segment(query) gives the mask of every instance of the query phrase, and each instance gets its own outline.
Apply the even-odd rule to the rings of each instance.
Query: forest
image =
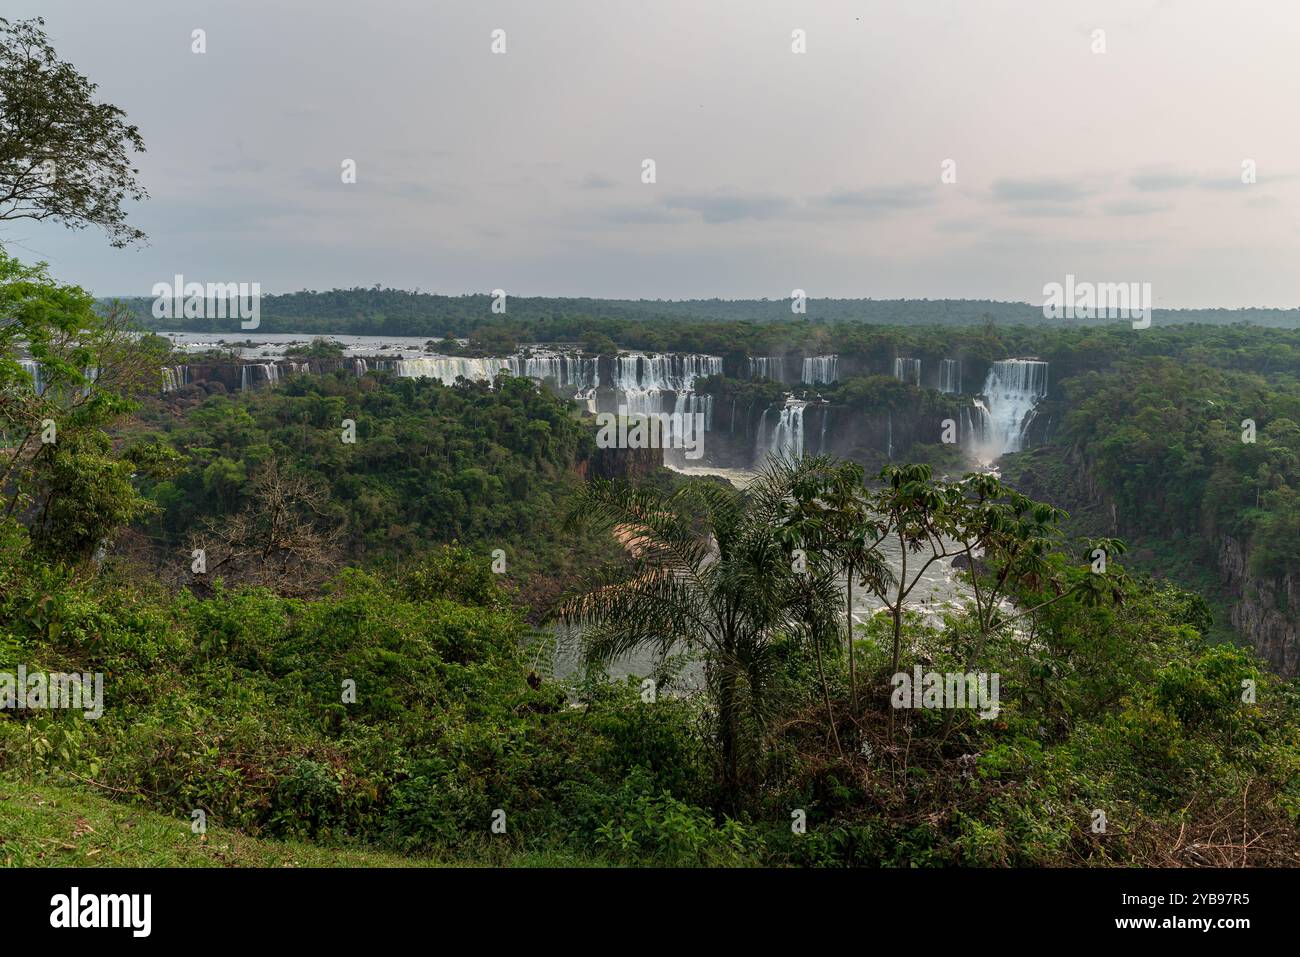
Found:
[[[1300,697],[1248,649],[1211,639],[1211,605],[1192,591],[1124,565],[1124,544],[1106,528],[1085,531],[1065,513],[986,473],[937,479],[926,465],[889,464],[876,474],[827,456],[773,464],[745,491],[660,470],[598,471],[593,426],[571,404],[524,378],[456,384],[337,372],[234,395],[160,396],[158,340],[131,335],[121,314],[100,312],[87,294],[6,256],[5,304],[13,316],[0,367],[8,426],[0,600],[4,661],[34,671],[103,673],[107,707],[98,721],[40,709],[0,715],[0,761],[8,781],[102,797],[188,821],[194,813],[244,834],[347,852],[369,849],[429,862],[816,866],[1274,864],[1296,863]],[[1072,380],[1064,439],[1149,537],[1212,521],[1251,539],[1261,575],[1294,562],[1294,381],[1242,371],[1120,360]],[[893,706],[890,676],[916,670],[1000,675],[997,715]],[[918,613],[912,589],[925,562],[960,557],[974,597],[935,622]],[[1260,407],[1257,443],[1247,447],[1169,396]],[[564,627],[581,630],[584,668],[557,679],[546,665]],[[1228,366],[1271,361],[1243,330],[1192,331],[1177,347],[1190,356],[1206,335],[1244,338]],[[882,600],[882,612],[846,628],[844,576]],[[611,680],[606,666],[638,648],[656,662],[648,673]],[[9,864],[41,863],[41,845],[16,834],[0,850]],[[14,352],[20,336],[45,370],[40,392]],[[894,539],[915,562],[891,568],[879,549]],[[47,420],[57,423],[57,443],[38,441]],[[1148,475],[1112,463],[1150,461]],[[55,855],[74,864],[86,846]],[[1034,332],[999,328],[1012,341]]]
[[[628,347],[647,348],[628,336],[640,325],[642,335],[690,334],[690,327],[701,323],[741,326],[785,324],[801,320],[788,299],[615,300],[610,299],[505,296],[508,325],[522,341],[582,340],[590,334],[609,334]],[[494,294],[452,296],[376,287],[293,292],[262,297],[261,329],[265,332],[442,337],[469,335],[496,315]],[[1061,326],[1062,320],[1045,320],[1041,304],[979,300],[926,300],[818,299],[806,300],[807,322],[825,326],[859,325],[971,327],[993,322],[1005,325]],[[1221,326],[1246,324],[1295,330],[1300,327],[1300,309],[1241,308],[1237,309],[1155,309],[1152,320],[1155,325],[1195,324]],[[218,332],[225,326],[210,317],[156,319],[153,314],[154,299],[127,295],[120,299],[146,327]],[[1114,320],[1077,320],[1067,323],[1084,327],[1100,326]],[[681,342],[666,348],[693,351]]]
[[[0,863],[7,867],[453,866],[827,868],[1296,867],[1300,862],[1300,314],[1295,309],[1157,310],[1155,324],[1047,322],[1032,304],[971,300],[808,300],[808,315],[791,314],[787,300],[635,300],[512,297],[501,315],[488,295],[447,296],[377,287],[265,296],[259,332],[303,336],[272,361],[253,361],[231,316],[157,321],[147,298],[111,299],[82,287],[66,262],[42,263],[4,231],[0,248]],[[29,219],[102,232],[111,248],[144,241],[123,207],[144,199],[141,132],[51,47],[41,20],[0,21],[0,204],[0,223]],[[566,350],[548,361],[627,375],[619,399],[679,403],[748,457],[711,468],[672,467],[662,450],[609,447],[595,426],[596,389],[479,361],[482,376],[421,374],[419,361],[533,358],[538,344]],[[999,389],[1015,440],[986,460],[941,435],[974,411],[991,423]],[[419,360],[355,355],[329,335],[427,337]],[[158,331],[223,333],[211,351],[187,353]],[[977,372],[981,383],[942,387],[941,370]],[[996,375],[1009,364],[1024,381],[1014,390]]]

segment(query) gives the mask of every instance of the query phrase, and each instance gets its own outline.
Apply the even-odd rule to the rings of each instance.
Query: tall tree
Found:
[[[43,19],[11,21],[0,18],[0,220],[54,220],[76,230],[92,225],[104,230],[115,248],[144,241],[145,233],[129,224],[121,203],[146,198],[147,192],[138,184],[130,153],[144,151],[144,142],[137,128],[125,121],[125,113],[116,106],[95,101],[97,85],[57,56],[45,32]]]
[[[758,769],[765,727],[781,685],[779,638],[806,636],[815,642],[831,631],[839,594],[831,587],[810,599],[809,582],[794,569],[776,527],[787,497],[805,465],[773,462],[744,494],[715,485],[691,485],[673,495],[598,479],[586,486],[572,512],[575,525],[592,523],[613,530],[632,555],[631,567],[619,567],[590,582],[585,592],[560,605],[559,620],[582,629],[587,659],[605,663],[638,649],[652,649],[665,656],[687,650],[703,658],[708,686],[716,708],[725,805],[734,812]]]

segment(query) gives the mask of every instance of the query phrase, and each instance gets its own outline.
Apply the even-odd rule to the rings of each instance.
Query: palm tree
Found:
[[[709,483],[692,483],[674,494],[603,480],[593,480],[581,492],[570,517],[570,526],[602,526],[613,531],[629,552],[633,563],[598,576],[583,593],[562,602],[556,615],[561,622],[581,629],[587,661],[606,663],[635,650],[650,648],[662,656],[686,650],[704,660],[707,689],[716,708],[724,801],[729,811],[737,811],[758,766],[766,727],[778,700],[783,681],[780,639],[819,641],[834,628],[826,625],[838,599],[833,590],[796,572],[776,528],[785,502],[807,465],[779,461],[770,463],[745,493]]]

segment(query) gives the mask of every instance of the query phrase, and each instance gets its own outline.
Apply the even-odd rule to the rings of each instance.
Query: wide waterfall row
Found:
[[[894,377],[902,382],[920,386],[921,374],[921,360],[915,358],[898,357],[894,358],[893,373]]]
[[[541,380],[552,379],[559,388],[586,391],[600,386],[597,359],[562,353],[538,352],[527,355],[487,358],[473,358],[449,356],[437,356],[392,360],[392,370],[398,377],[420,377],[436,379],[449,386],[459,378],[475,381],[490,381],[502,370],[513,376]]]
[[[240,389],[244,390],[258,386],[279,384],[288,375],[308,373],[312,370],[309,362],[272,362],[245,364],[240,367],[241,374]],[[183,372],[183,380],[178,384],[183,385],[188,383],[188,367],[175,367]],[[164,378],[166,382],[168,370],[164,369]],[[165,387],[163,391],[172,391]]]
[[[526,356],[513,356],[505,360],[512,375],[540,380],[553,379],[560,388],[587,391],[599,387],[599,363],[595,357],[585,357],[568,353],[534,352]]]
[[[474,358],[443,356],[393,360],[392,370],[398,377],[437,379],[445,385],[452,385],[459,378],[475,381],[490,381],[502,370],[510,371],[510,358]]]
[[[803,358],[801,381],[808,384],[818,384],[831,383],[837,381],[837,373],[838,357],[835,355],[807,357]]]
[[[693,390],[696,379],[722,374],[723,364],[721,357],[695,354],[672,355],[633,354],[619,356],[614,359],[614,387],[626,391],[659,391],[688,392]]]
[[[769,427],[770,409],[765,410],[759,425],[756,446],[756,460],[760,462],[767,456],[773,456],[790,459],[797,459],[803,457],[804,447],[804,413],[807,403],[789,398],[775,422]]]
[[[1039,360],[1011,359],[994,362],[988,373],[981,398],[975,401],[976,421],[972,423],[973,446],[985,461],[991,461],[1001,454],[1019,451],[1024,447],[1026,435],[1039,401],[1048,393],[1048,363]]]
[[[962,383],[961,364],[959,360],[944,358],[941,362],[939,374],[939,391],[946,394],[958,394],[962,392]]]

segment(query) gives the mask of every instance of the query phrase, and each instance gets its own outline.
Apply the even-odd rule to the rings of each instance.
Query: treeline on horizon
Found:
[[[972,326],[990,322],[1062,328],[1103,326],[1123,320],[1048,320],[1040,307],[1029,303],[970,299],[808,299],[806,316],[792,314],[789,299],[628,300],[561,297],[506,297],[506,315],[492,313],[493,297],[487,294],[447,295],[383,288],[353,288],[262,296],[260,332],[422,336],[466,336],[485,325],[515,327],[525,341],[546,341],[563,335],[576,340],[594,332],[612,335],[612,329],[648,322],[773,324],[805,320],[815,324],[856,324]],[[1281,328],[1300,328],[1300,309],[1245,307],[1237,309],[1155,309],[1152,320],[1155,325],[1199,324],[1216,325],[1248,324]],[[125,301],[147,328],[198,331],[231,331],[235,328],[228,318],[154,318],[152,297],[125,297]]]

